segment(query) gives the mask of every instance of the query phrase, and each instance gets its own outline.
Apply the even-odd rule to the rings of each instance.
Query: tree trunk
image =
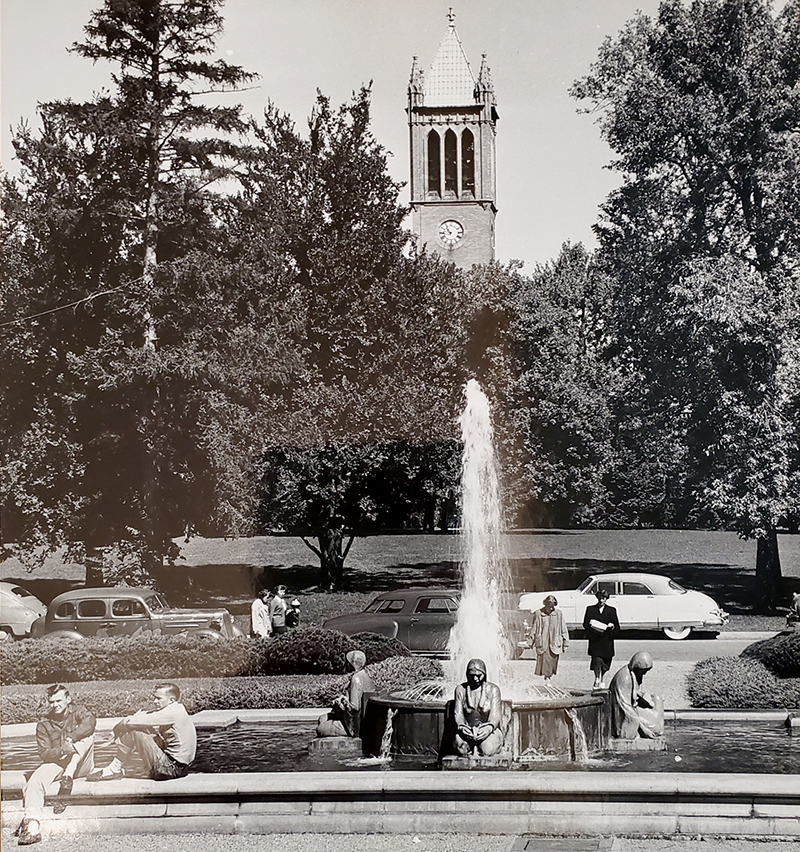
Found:
[[[330,590],[340,586],[344,572],[343,530],[339,528],[334,529],[325,529],[318,534],[320,562],[323,586]]]
[[[771,528],[766,536],[757,538],[756,591],[755,607],[756,611],[764,613],[772,613],[782,601],[783,592],[781,567],[777,536],[777,531]]]
[[[86,573],[85,578],[85,586],[88,588],[96,588],[105,586],[104,560],[102,550],[98,548],[87,549],[85,564]]]

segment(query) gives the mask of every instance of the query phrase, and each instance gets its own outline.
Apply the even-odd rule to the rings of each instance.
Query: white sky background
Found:
[[[659,0],[329,0],[228,0],[222,10],[226,29],[218,43],[219,57],[262,75],[255,90],[220,96],[219,102],[242,103],[246,112],[259,117],[269,99],[303,126],[319,87],[337,106],[362,84],[373,80],[373,130],[378,140],[394,154],[389,167],[395,180],[408,181],[407,87],[412,58],[416,54],[423,69],[429,68],[446,28],[448,6],[453,5],[458,32],[475,76],[486,51],[498,100],[498,210],[496,248],[498,261],[520,258],[530,264],[554,259],[565,240],[595,246],[591,229],[604,196],[621,181],[618,175],[603,168],[612,158],[591,116],[577,114],[578,104],[566,94],[571,84],[586,73],[606,35],[614,35],[638,10],[653,15]],[[67,52],[73,42],[84,40],[83,27],[101,0],[1,0],[0,21],[2,88],[2,168],[15,172],[10,130],[23,118],[37,128],[36,103],[60,99],[86,100],[107,84],[109,68]]]

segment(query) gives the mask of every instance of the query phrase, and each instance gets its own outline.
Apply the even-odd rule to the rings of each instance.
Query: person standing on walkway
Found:
[[[560,655],[567,650],[569,643],[569,635],[565,619],[561,610],[557,609],[557,600],[554,595],[549,595],[544,599],[542,607],[534,612],[531,630],[531,640],[537,659],[535,674],[542,675],[545,679],[549,679],[556,674]]]
[[[154,691],[155,710],[150,711],[140,710],[130,716],[123,718],[114,728],[116,744],[116,755],[109,765],[101,770],[96,770],[89,774],[87,781],[116,780],[133,771],[135,754],[144,764],[146,777],[158,781],[186,776],[196,752],[196,731],[185,707],[180,701],[180,691],[176,684],[168,683],[156,684]]]
[[[614,638],[620,629],[616,608],[606,604],[610,594],[606,589],[600,588],[596,591],[597,604],[587,606],[583,621],[583,626],[588,638],[588,654],[591,659],[590,667],[595,676],[593,689],[602,689],[606,688],[605,678],[611,666],[615,651],[614,644]]]
[[[287,590],[285,585],[279,585],[273,598],[270,604],[270,616],[273,635],[279,635],[286,632],[286,615],[288,607],[285,598]]]
[[[269,638],[272,632],[269,604],[269,590],[263,590],[256,595],[251,605],[251,636],[255,638]]]
[[[73,704],[68,688],[60,683],[47,688],[46,694],[49,711],[36,725],[36,740],[42,764],[34,771],[23,788],[23,819],[16,831],[19,845],[30,845],[41,841],[40,826],[47,788],[55,781],[60,779],[58,799],[54,805],[54,813],[61,813],[66,807],[64,799],[72,792],[73,778],[85,776],[93,769],[95,717],[84,708]]]

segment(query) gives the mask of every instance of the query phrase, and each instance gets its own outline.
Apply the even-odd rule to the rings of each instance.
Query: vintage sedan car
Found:
[[[30,636],[33,623],[46,612],[46,606],[35,596],[23,587],[13,583],[0,582],[0,641],[28,638]]]
[[[363,611],[326,619],[322,628],[340,631],[348,635],[369,632],[398,639],[414,654],[442,657],[446,656],[450,631],[456,620],[461,596],[460,590],[429,588],[405,588],[382,593],[370,602]],[[522,612],[504,610],[501,615],[505,628],[515,643],[522,639],[524,633]]]
[[[710,596],[700,592],[688,590],[670,578],[653,574],[633,572],[593,575],[585,579],[576,590],[556,590],[548,592],[525,593],[520,596],[518,608],[532,612],[541,607],[544,599],[549,594],[555,595],[570,629],[581,628],[586,607],[596,602],[595,593],[599,588],[609,591],[609,604],[616,608],[621,629],[661,630],[668,638],[678,640],[687,638],[693,630],[718,632],[727,622],[729,617]]]
[[[454,590],[416,588],[412,589],[401,589],[383,593],[370,602],[362,612],[333,617],[323,622],[323,628],[342,632],[348,635],[369,632],[398,639],[413,653],[440,656],[445,656],[451,628],[455,622],[460,598],[460,591]]]
[[[45,616],[38,619],[33,626],[33,636],[78,639],[94,636],[108,637],[134,634],[141,631],[153,631],[165,635],[189,633],[217,639],[241,636],[243,632],[235,626],[227,609],[183,609],[171,607],[162,594],[151,589],[125,586],[117,587],[85,588],[69,591],[56,596],[49,605]]]

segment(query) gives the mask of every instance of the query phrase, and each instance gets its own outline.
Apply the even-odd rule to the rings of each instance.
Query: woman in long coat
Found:
[[[567,650],[569,642],[569,635],[564,614],[557,608],[557,600],[553,595],[549,595],[544,599],[542,607],[534,612],[531,633],[531,639],[537,658],[535,674],[540,675],[547,679],[556,674],[560,655]]]

